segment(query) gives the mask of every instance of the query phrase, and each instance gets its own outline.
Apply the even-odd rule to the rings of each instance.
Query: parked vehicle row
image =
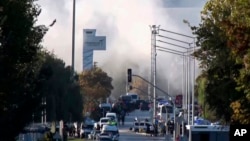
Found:
[[[86,132],[89,133],[83,137],[88,137],[88,139],[103,141],[103,140],[108,141],[106,140],[114,141],[118,141],[119,139],[119,130],[117,126],[117,117],[116,113],[111,112],[107,112],[105,116],[105,117],[100,118],[100,120],[99,121],[94,123],[92,130],[90,132]]]
[[[143,133],[150,134],[151,136],[154,135],[155,129],[154,125],[146,119],[135,119],[135,120],[132,127],[130,127],[130,130],[134,132]]]

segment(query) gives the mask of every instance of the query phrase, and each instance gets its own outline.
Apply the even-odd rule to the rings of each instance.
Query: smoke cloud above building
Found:
[[[184,19],[190,22],[191,25],[198,25],[200,18],[200,12],[206,0],[197,2],[196,0],[164,0],[76,0],[76,19],[75,42],[75,67],[77,72],[82,72],[82,67],[83,29],[96,29],[97,31],[96,36],[106,36],[106,51],[95,51],[93,61],[113,78],[113,82],[114,88],[113,95],[120,95],[124,93],[125,89],[126,74],[127,68],[132,68],[134,73],[142,76],[148,80],[150,76],[151,60],[151,34],[150,25],[160,25],[161,28],[183,34],[192,35],[192,32],[187,24],[183,23]],[[43,45],[49,50],[54,52],[58,57],[63,59],[67,65],[71,65],[72,33],[72,16],[73,0],[43,0],[38,2],[41,6],[42,12],[39,18],[39,24],[49,25],[55,18],[57,21],[54,26],[50,28],[44,39]],[[167,89],[166,88],[167,83],[169,83],[170,91],[173,95],[181,92],[182,82],[182,60],[181,56],[163,52],[157,51],[157,79],[159,87]],[[187,40],[186,38],[169,35],[180,40]],[[178,49],[169,45],[161,46]]]

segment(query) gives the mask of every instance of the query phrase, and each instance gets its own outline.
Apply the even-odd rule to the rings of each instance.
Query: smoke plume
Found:
[[[97,29],[97,36],[106,36],[106,51],[94,51],[94,62],[98,62],[98,66],[108,73],[113,79],[113,83],[114,89],[112,94],[116,97],[125,93],[126,75],[127,68],[132,68],[134,74],[140,75],[149,80],[150,76],[151,62],[151,33],[149,25],[161,25],[161,28],[179,33],[191,35],[191,31],[187,24],[182,23],[184,18],[189,21],[191,25],[196,25],[199,23],[200,15],[200,11],[205,2],[201,0],[76,0],[76,24],[75,41],[76,45],[75,52],[75,67],[78,72],[82,71],[83,29]],[[39,19],[39,23],[49,25],[54,19],[58,19],[56,23],[48,32],[44,39],[44,46],[49,50],[53,50],[56,55],[64,60],[67,65],[71,65],[72,31],[72,14],[73,0],[43,0],[38,2],[42,8],[42,13]],[[181,93],[182,85],[182,61],[181,57],[176,55],[157,51],[157,85],[167,91],[167,84],[169,84],[169,92],[173,95]],[[169,35],[180,40],[188,40],[186,38]],[[162,44],[160,45],[166,47],[178,50],[177,48]]]

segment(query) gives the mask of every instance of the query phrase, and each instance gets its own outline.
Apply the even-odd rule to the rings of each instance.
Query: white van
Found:
[[[111,118],[109,119],[114,119],[117,123],[118,121],[116,113],[108,112],[107,114],[106,112],[106,117]]]
[[[157,115],[160,120],[161,121],[165,122],[167,117],[166,117],[168,113],[168,118],[170,119],[174,119],[174,106],[168,103],[161,105],[158,106],[160,107],[157,107]],[[175,112],[176,116],[179,115],[179,111],[176,107]]]

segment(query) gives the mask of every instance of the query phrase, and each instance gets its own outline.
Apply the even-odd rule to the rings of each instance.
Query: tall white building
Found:
[[[87,70],[92,69],[93,65],[93,58],[94,50],[106,50],[106,37],[104,36],[96,36],[96,29],[84,29],[83,32],[83,39],[84,37],[83,46],[83,70]]]

